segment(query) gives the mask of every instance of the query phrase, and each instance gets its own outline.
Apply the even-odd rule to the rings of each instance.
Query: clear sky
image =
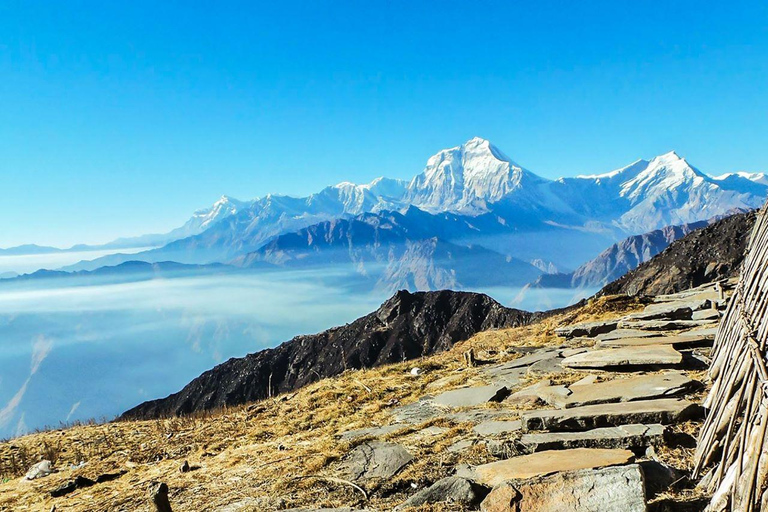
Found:
[[[0,247],[28,243],[66,245],[169,230],[223,194],[245,199],[273,192],[303,195],[340,180],[363,182],[380,175],[408,178],[420,171],[429,155],[477,135],[485,137],[522,165],[546,177],[605,171],[674,149],[703,171],[714,174],[732,170],[768,171],[768,5],[764,0],[731,2],[687,1],[386,1],[135,1],[7,1],[0,6]]]

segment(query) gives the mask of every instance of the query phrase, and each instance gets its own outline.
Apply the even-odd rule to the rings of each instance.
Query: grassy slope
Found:
[[[480,359],[499,362],[516,357],[503,352],[509,346],[559,344],[552,333],[555,326],[610,317],[639,308],[632,298],[602,298],[582,308],[527,327],[484,332],[446,352],[425,359],[368,370],[347,372],[337,377],[320,381],[296,392],[251,405],[200,416],[147,421],[87,425],[29,435],[0,444],[0,510],[50,510],[55,503],[58,510],[149,510],[147,491],[153,482],[161,481],[169,484],[171,504],[180,510],[212,510],[238,501],[247,506],[238,510],[270,510],[295,506],[339,506],[362,505],[360,494],[348,486],[307,477],[332,475],[334,465],[353,445],[337,440],[338,432],[388,423],[388,410],[397,405],[411,403],[423,395],[475,383],[482,384],[477,369],[463,367],[463,352],[472,346]],[[472,428],[467,424],[453,424],[440,420],[435,424],[449,429],[433,436],[410,428],[389,435],[416,456],[414,462],[390,481],[380,486],[365,485],[371,499],[365,505],[375,509],[389,510],[412,493],[411,483],[426,484],[447,475],[456,463],[480,463],[494,460],[482,447],[455,455],[444,450]],[[121,478],[54,499],[47,492],[79,474],[93,479],[100,474],[127,471]],[[19,479],[28,466],[45,456],[54,459],[59,473],[32,482]],[[184,460],[199,468],[186,474],[178,470]],[[426,370],[422,376],[412,377],[408,372],[414,365]],[[68,466],[84,459],[87,465],[75,471]],[[688,453],[667,454],[684,463]],[[422,510],[452,510],[449,505]],[[564,378],[575,381],[578,373]]]

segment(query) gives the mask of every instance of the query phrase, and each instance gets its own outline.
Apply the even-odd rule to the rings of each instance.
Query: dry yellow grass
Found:
[[[387,424],[392,407],[413,402],[422,396],[482,381],[478,368],[465,368],[462,353],[472,347],[479,359],[498,362],[517,357],[504,351],[511,346],[537,346],[563,342],[552,334],[557,326],[609,317],[639,309],[642,305],[637,299],[609,298],[591,302],[579,310],[549,318],[532,326],[483,332],[445,352],[424,359],[367,370],[349,371],[337,377],[317,382],[296,392],[254,404],[208,414],[158,420],[85,425],[29,435],[0,444],[0,510],[50,510],[54,503],[58,511],[129,510],[150,510],[147,493],[154,482],[166,482],[170,488],[170,500],[176,509],[188,511],[216,510],[234,502],[244,506],[240,510],[275,510],[299,506],[327,507],[363,505],[361,494],[348,486],[312,477],[332,476],[334,464],[354,445],[338,440],[339,432]],[[444,426],[434,434],[424,434],[420,428],[407,427],[388,435],[415,455],[415,461],[390,481],[365,486],[370,498],[364,506],[388,511],[412,492],[412,486],[422,486],[447,475],[457,463],[483,463],[493,459],[481,446],[456,454],[445,449],[470,432],[471,426],[442,420],[419,426]],[[78,475],[94,478],[101,474],[124,472],[121,477],[53,499],[48,492]],[[29,465],[43,458],[54,460],[58,473],[29,482],[20,478]],[[417,365],[425,371],[420,377],[412,377],[408,371]],[[425,507],[421,510],[460,510],[446,505]],[[183,474],[178,470],[186,459],[194,470]],[[580,375],[573,374],[563,379],[573,381]],[[69,467],[82,462],[86,464],[76,470]]]

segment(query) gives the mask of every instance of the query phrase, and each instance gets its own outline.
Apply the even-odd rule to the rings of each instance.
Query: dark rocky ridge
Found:
[[[398,292],[375,311],[346,325],[330,329],[318,334],[298,336],[276,347],[238,358],[231,359],[202,374],[178,392],[165,398],[146,402],[124,413],[119,419],[144,419],[186,414],[240,404],[266,398],[270,381],[272,394],[293,390],[321,379],[342,373],[346,369],[366,368],[413,359],[445,350],[483,330],[517,326],[527,323],[541,315],[504,307],[484,294],[444,290],[436,292]]]
[[[622,294],[634,295],[638,294],[653,295],[674,293],[712,281],[737,275],[744,258],[749,237],[757,215],[756,210],[731,216],[720,220],[705,228],[694,231],[683,238],[674,242],[658,255],[603,288],[596,296]]]

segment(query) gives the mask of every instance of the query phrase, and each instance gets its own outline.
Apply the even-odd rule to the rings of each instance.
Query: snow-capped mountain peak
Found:
[[[243,208],[247,207],[251,203],[238,200],[223,194],[220,199],[215,202],[211,207],[202,209],[195,211],[188,224],[193,223],[197,224],[197,228],[201,231],[211,226],[220,220],[236,213]]]
[[[713,177],[714,180],[719,181],[742,179],[763,185],[768,186],[768,177],[765,173],[751,172],[738,171],[736,172],[728,173]]]
[[[428,211],[447,211],[469,213],[478,213],[487,210],[487,204],[499,201],[515,191],[523,188],[525,183],[538,184],[547,181],[524,169],[506,156],[486,139],[475,137],[460,146],[440,151],[429,159],[423,172],[412,179],[408,187],[404,201]]]

